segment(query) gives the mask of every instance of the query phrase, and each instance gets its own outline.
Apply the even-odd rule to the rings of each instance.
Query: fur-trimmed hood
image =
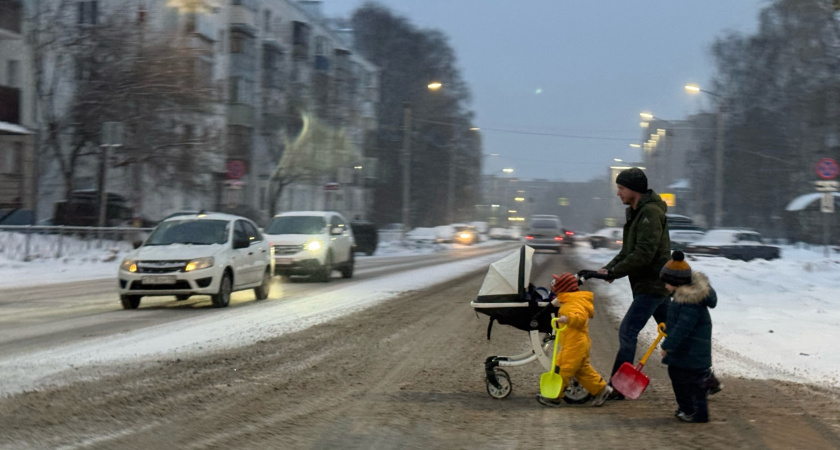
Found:
[[[703,304],[710,308],[714,308],[717,302],[716,293],[711,287],[710,283],[706,275],[700,272],[693,271],[691,284],[677,287],[672,296],[675,303],[692,304]]]

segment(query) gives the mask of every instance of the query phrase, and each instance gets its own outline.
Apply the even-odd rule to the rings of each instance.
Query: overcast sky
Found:
[[[700,110],[713,110],[711,99],[688,95],[682,86],[692,82],[707,86],[714,72],[710,49],[713,40],[728,31],[751,33],[756,29],[759,11],[768,0],[634,0],[584,1],[574,0],[378,0],[396,14],[407,18],[417,27],[439,29],[448,36],[457,56],[460,70],[473,95],[472,108],[483,137],[485,158],[484,173],[501,173],[502,168],[513,167],[518,178],[581,181],[605,176],[613,158],[640,162],[640,152],[628,145],[641,139],[639,112],[648,111],[665,120],[681,119]],[[366,0],[323,0],[322,9],[326,15],[347,17]]]

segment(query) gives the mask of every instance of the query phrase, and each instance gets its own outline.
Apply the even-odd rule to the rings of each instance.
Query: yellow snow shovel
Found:
[[[540,393],[542,397],[554,399],[559,397],[563,388],[563,381],[562,377],[559,373],[559,368],[556,364],[558,348],[558,344],[560,339],[560,333],[568,326],[564,324],[562,328],[558,328],[557,324],[558,318],[551,319],[551,325],[555,332],[555,340],[552,358],[552,366],[551,371],[542,374],[540,380]]]

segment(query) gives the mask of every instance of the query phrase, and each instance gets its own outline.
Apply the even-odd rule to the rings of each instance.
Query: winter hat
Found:
[[[648,182],[645,173],[640,169],[636,167],[623,170],[616,178],[616,184],[617,184],[636,192],[645,193],[648,188]]]
[[[578,291],[578,285],[579,285],[577,277],[571,273],[562,273],[559,275],[553,274],[553,279],[551,285],[551,290],[553,293],[570,292]]]
[[[689,264],[685,262],[685,258],[684,253],[678,250],[673,252],[672,257],[663,267],[660,272],[660,278],[669,285],[676,286],[687,285],[691,283],[691,277],[692,273]]]

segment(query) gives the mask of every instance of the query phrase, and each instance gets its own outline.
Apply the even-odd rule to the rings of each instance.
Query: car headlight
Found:
[[[192,260],[188,262],[184,269],[185,272],[212,267],[214,263],[214,257],[205,257],[203,258],[197,258]]]
[[[125,259],[121,262],[120,269],[120,270],[135,273],[133,272],[137,272],[137,268],[136,261],[131,259]]]
[[[311,241],[306,244],[305,248],[310,251],[316,251],[322,248],[322,243],[319,241]]]

